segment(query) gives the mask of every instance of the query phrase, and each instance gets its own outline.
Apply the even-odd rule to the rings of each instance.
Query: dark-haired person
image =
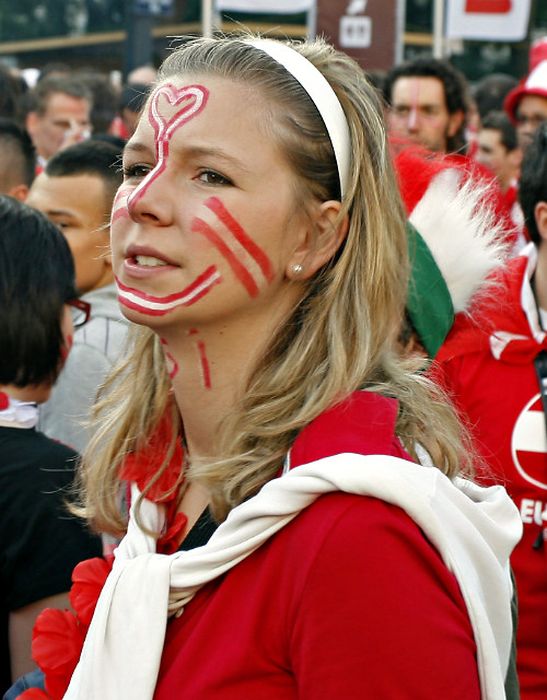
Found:
[[[446,61],[421,57],[395,67],[386,74],[383,90],[384,98],[388,106],[388,127],[391,135],[406,139],[421,145],[430,150],[443,153],[461,151],[465,146],[464,130],[468,107],[467,88],[464,76]]]
[[[10,68],[0,63],[0,116],[3,118],[18,120],[23,92],[22,84],[12,72]]]
[[[118,108],[119,114],[114,121],[112,127],[112,133],[113,133],[124,139],[130,138],[134,132],[141,112],[146,102],[151,86],[143,83],[135,83],[131,84],[126,84],[121,91]]]
[[[25,124],[36,149],[38,170],[43,169],[50,158],[63,148],[88,138],[91,131],[92,92],[81,80],[71,77],[49,77],[40,81],[28,95],[28,107]]]
[[[127,324],[120,313],[109,251],[109,224],[113,200],[122,177],[119,167],[120,150],[112,144],[101,141],[89,140],[62,150],[48,162],[45,171],[35,179],[27,202],[41,211],[62,230],[74,257],[76,272],[76,286],[83,299],[91,305],[91,320],[85,327],[75,333],[73,350],[50,400],[41,411],[40,430],[82,452],[87,443],[88,433],[83,423],[87,418],[97,390],[117,357],[126,335]]]
[[[486,115],[483,120],[478,135],[478,148],[475,156],[476,160],[491,171],[494,175],[499,185],[502,200],[508,220],[514,228],[511,238],[514,252],[518,252],[526,243],[522,211],[518,202],[518,180],[522,158],[522,150],[517,141],[517,136],[515,127],[505,112],[501,111],[493,111]]]
[[[494,73],[485,76],[476,83],[471,90],[473,102],[474,102],[481,122],[490,112],[502,110],[505,97],[518,83],[517,79],[510,75],[502,73]]]
[[[441,368],[441,377],[452,393],[463,418],[468,420],[483,460],[489,467],[489,478],[503,483],[519,508],[524,527],[524,536],[513,552],[512,563],[516,578],[519,601],[519,624],[517,634],[517,658],[522,700],[539,700],[547,697],[547,546],[545,541],[547,508],[547,443],[545,405],[545,352],[547,348],[547,122],[538,128],[531,146],[525,152],[520,183],[519,197],[531,241],[518,257],[510,261],[505,272],[499,277],[494,300],[485,300],[475,308],[472,318],[459,318],[437,358]]]
[[[29,136],[25,130],[18,126],[16,122],[10,119],[0,117],[0,152],[2,156],[0,160],[0,193],[9,195],[21,201],[25,200],[35,175],[35,150]]]
[[[38,613],[45,607],[68,607],[67,593],[72,569],[78,561],[101,553],[100,538],[93,537],[64,508],[78,455],[74,451],[36,431],[39,404],[46,401],[70,348],[73,324],[70,304],[75,303],[74,268],[70,251],[62,235],[43,215],[10,197],[0,196],[0,513],[0,692],[4,692],[16,677],[34,668],[30,647],[32,626]],[[85,317],[85,310],[77,308],[78,320]]]

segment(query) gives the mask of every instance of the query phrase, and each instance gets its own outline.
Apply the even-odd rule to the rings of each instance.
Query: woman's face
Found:
[[[227,322],[231,316],[249,318],[256,313],[269,313],[289,285],[286,275],[289,262],[307,224],[302,208],[296,206],[296,179],[266,125],[268,118],[261,96],[243,84],[216,77],[194,76],[170,78],[154,91],[134,134],[126,146],[123,162],[125,177],[114,204],[111,225],[113,262],[121,306],[126,316],[138,323],[165,328],[170,323]]]

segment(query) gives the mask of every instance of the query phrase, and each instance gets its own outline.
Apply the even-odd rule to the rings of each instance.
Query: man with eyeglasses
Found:
[[[523,150],[529,146],[537,129],[547,118],[547,60],[543,60],[537,64],[525,79],[507,95],[504,104],[505,110],[516,126],[519,145]]]

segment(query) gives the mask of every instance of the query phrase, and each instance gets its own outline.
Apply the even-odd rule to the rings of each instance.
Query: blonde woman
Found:
[[[165,62],[123,160],[124,178],[112,216],[112,252],[121,308],[139,328],[134,350],[113,378],[111,391],[98,408],[100,429],[84,460],[84,510],[97,529],[120,535],[128,528],[101,594],[66,698],[139,699],[361,698],[502,698],[511,637],[509,555],[520,534],[519,516],[501,488],[483,489],[457,474],[469,464],[453,414],[428,381],[404,365],[394,350],[404,307],[408,275],[404,217],[388,155],[380,104],[357,65],[322,42],[291,44],[251,37],[195,40],[178,48]],[[129,526],[119,506],[119,479],[131,482]],[[423,467],[415,460],[418,445],[437,467]]]

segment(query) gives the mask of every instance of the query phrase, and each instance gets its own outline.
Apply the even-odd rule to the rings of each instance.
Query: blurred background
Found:
[[[491,72],[501,72],[520,77],[527,72],[528,48],[534,40],[547,34],[547,0],[391,0],[329,0],[271,2],[260,0],[120,0],[0,0],[0,62],[17,69],[38,69],[51,62],[67,63],[73,68],[92,68],[111,73],[113,78],[121,83],[125,75],[136,66],[150,63],[158,65],[168,50],[174,36],[199,34],[215,28],[229,33],[244,25],[272,35],[303,36],[317,32],[327,34],[334,43],[344,20],[346,29],[356,26],[363,42],[369,41],[368,55],[358,59],[367,70],[388,69],[394,62],[424,54],[447,55],[471,82]],[[465,10],[499,8],[508,12],[516,6],[523,8],[528,15],[524,36],[507,39],[501,34],[482,38],[448,37],[451,5]],[[32,71],[26,73],[32,81]]]

